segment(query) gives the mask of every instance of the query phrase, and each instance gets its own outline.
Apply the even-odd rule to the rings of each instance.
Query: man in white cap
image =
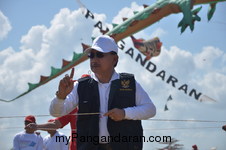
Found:
[[[79,110],[78,111],[77,130],[77,150],[142,150],[143,142],[142,135],[143,137],[143,131],[141,123],[141,119],[148,119],[156,115],[156,109],[148,95],[134,78],[133,74],[121,73],[116,73],[115,68],[118,62],[118,48],[114,39],[106,35],[103,35],[96,38],[93,42],[92,46],[85,51],[90,59],[90,66],[92,71],[91,78],[83,78],[74,83],[73,79],[74,69],[72,69],[70,76],[66,75],[60,82],[56,96],[52,101],[50,107],[50,114],[56,117],[65,115],[78,106]]]

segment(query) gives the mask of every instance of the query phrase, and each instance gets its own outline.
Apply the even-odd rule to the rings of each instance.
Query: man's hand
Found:
[[[26,126],[25,127],[24,129],[26,130],[30,130],[31,132],[31,130],[36,131],[37,129],[37,124],[35,123],[30,123]]]
[[[116,121],[120,121],[124,119],[125,117],[125,113],[124,109],[121,109],[115,108],[108,111],[108,112],[104,114],[104,116],[108,116],[109,117],[113,120]]]
[[[73,90],[74,84],[75,81],[73,80],[74,72],[74,68],[72,68],[70,75],[70,77],[67,73],[65,76],[61,81],[60,79],[60,81],[57,93],[56,94],[59,99],[65,99],[68,94]]]

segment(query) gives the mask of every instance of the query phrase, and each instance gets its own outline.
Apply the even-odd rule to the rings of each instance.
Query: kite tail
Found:
[[[25,95],[30,92],[29,90],[25,92],[18,96],[13,99],[9,100],[0,99],[1,102],[10,102],[14,101],[19,98]]]
[[[68,70],[69,70],[75,66],[88,59],[88,57],[83,53],[79,53],[79,54],[74,52],[73,55],[73,57],[71,61],[68,61],[63,59],[62,62],[62,67],[60,68],[51,67],[51,72],[49,76],[40,76],[40,80],[39,83],[28,83],[29,88],[28,89],[27,91],[16,97],[10,100],[8,100],[0,99],[0,102],[11,102],[25,95],[33,90],[55,78],[62,74]],[[87,47],[83,45],[83,49]]]

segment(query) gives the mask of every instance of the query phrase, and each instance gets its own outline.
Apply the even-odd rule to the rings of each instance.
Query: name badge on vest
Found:
[[[132,91],[132,89],[130,87],[130,80],[122,80],[121,83],[120,91]]]

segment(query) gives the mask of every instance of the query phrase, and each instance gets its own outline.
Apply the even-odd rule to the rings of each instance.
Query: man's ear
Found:
[[[119,57],[117,56],[119,55],[114,55],[114,59],[115,63],[114,67],[116,67],[118,62]]]

